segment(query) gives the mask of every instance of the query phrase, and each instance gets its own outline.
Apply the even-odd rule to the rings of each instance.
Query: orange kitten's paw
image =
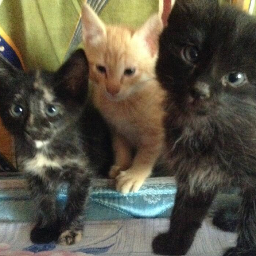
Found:
[[[126,194],[130,192],[137,192],[143,184],[145,180],[148,177],[145,177],[134,172],[128,170],[126,171],[121,171],[119,175],[116,178],[117,182],[116,187],[117,191],[122,192],[120,193]]]
[[[79,242],[82,238],[82,236],[83,232],[80,230],[67,230],[63,232],[60,236],[58,240],[58,243],[61,245],[72,245]]]
[[[121,170],[120,166],[114,165],[113,165],[110,170],[109,173],[109,177],[114,179],[115,178],[120,174]]]

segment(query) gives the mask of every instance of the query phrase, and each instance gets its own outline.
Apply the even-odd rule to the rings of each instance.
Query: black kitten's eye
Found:
[[[46,114],[49,116],[53,117],[59,114],[59,107],[54,105],[49,104],[46,108]]]
[[[246,74],[245,74],[241,72],[232,72],[226,75],[222,78],[222,83],[224,86],[229,85],[233,87],[239,87],[243,85],[248,81],[247,78]]]
[[[100,73],[104,73],[105,75],[106,71],[106,68],[105,67],[101,65],[97,65],[96,67],[97,69]]]
[[[136,70],[135,68],[128,68],[124,70],[124,75],[130,76],[134,74]]]
[[[21,105],[17,104],[12,104],[11,108],[10,109],[10,114],[15,117],[20,117],[23,113],[23,107]]]
[[[197,62],[199,55],[199,51],[197,47],[189,45],[189,46],[184,47],[182,50],[182,57],[185,61],[193,64]]]

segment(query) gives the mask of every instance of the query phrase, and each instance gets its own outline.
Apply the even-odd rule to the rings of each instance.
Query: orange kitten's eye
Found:
[[[134,74],[136,70],[134,69],[136,68],[127,68],[129,69],[125,69],[124,74],[125,75],[130,76]]]
[[[96,67],[97,69],[100,73],[104,73],[105,75],[106,71],[106,68],[105,67],[101,65],[97,65]]]

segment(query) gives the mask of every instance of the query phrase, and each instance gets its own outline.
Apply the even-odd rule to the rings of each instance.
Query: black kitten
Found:
[[[0,114],[5,126],[14,136],[16,147],[18,167],[25,172],[32,195],[38,206],[38,221],[31,233],[31,240],[36,243],[44,243],[55,241],[61,244],[70,245],[75,243],[81,239],[83,231],[83,212],[87,197],[92,175],[105,169],[106,175],[111,164],[111,144],[107,128],[97,111],[91,106],[88,100],[88,63],[83,51],[78,49],[57,72],[38,71],[27,73],[12,68],[8,63],[1,61],[0,66],[0,89],[1,93],[0,104]],[[68,198],[63,212],[57,207],[56,196],[58,189],[63,183],[67,184]]]
[[[178,187],[175,204],[171,218],[171,225],[169,231],[156,237],[153,243],[154,252],[166,255],[182,255],[187,253],[214,197],[219,187],[232,185],[241,187],[243,200],[241,204],[237,246],[228,250],[224,255],[256,255],[256,108],[256,19],[229,6],[219,6],[218,0],[177,0],[169,17],[168,24],[160,38],[160,51],[156,69],[158,78],[164,89],[169,93],[166,102],[166,110],[167,114],[165,120],[166,140],[169,169],[175,171]]]

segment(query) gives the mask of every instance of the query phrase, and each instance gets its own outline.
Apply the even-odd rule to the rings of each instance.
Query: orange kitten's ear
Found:
[[[158,14],[156,14],[152,16],[142,25],[142,27],[137,30],[134,35],[134,37],[138,37],[142,39],[146,44],[152,56],[153,56],[157,53],[158,49],[158,45],[159,35],[161,34],[163,27],[163,23],[161,19]]]
[[[97,15],[90,7],[86,2],[83,6],[82,11],[82,20],[83,36],[83,40],[85,44],[89,44],[95,46],[102,41],[103,37],[104,39],[106,35],[106,29],[104,24]]]

